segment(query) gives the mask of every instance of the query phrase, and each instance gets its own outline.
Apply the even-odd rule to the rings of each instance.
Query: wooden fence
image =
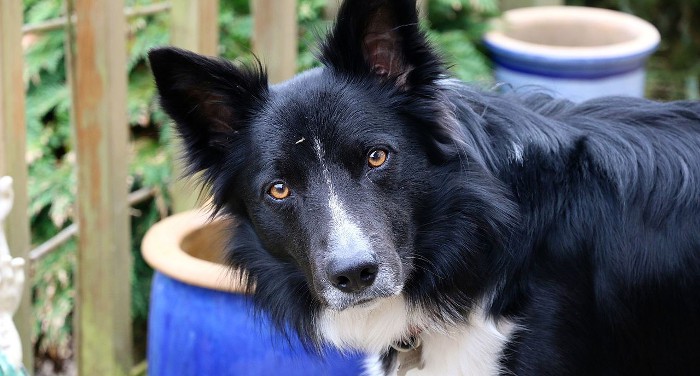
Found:
[[[79,232],[76,283],[75,347],[80,375],[128,375],[131,365],[130,287],[128,280],[131,266],[129,220],[129,206],[151,194],[148,190],[127,194],[127,156],[128,135],[126,112],[127,78],[125,17],[160,12],[171,12],[171,44],[205,54],[216,55],[218,47],[218,17],[219,0],[174,0],[131,9],[124,9],[124,0],[65,0],[68,17],[59,18],[39,25],[23,25],[22,0],[0,0],[0,175],[11,175],[15,182],[15,208],[8,219],[8,243],[15,256],[35,260]],[[23,51],[21,46],[22,32],[38,32],[59,28],[65,29],[67,75],[73,96],[72,120],[77,154],[77,221],[51,240],[32,251],[27,210],[28,205],[27,184],[25,111],[25,88],[23,82]],[[297,49],[296,0],[251,0],[254,19],[253,50],[267,65],[272,82],[284,80],[294,74]],[[31,311],[30,286],[27,282],[22,305],[15,318],[24,344],[24,359],[28,369],[33,370],[33,354],[30,339]],[[177,183],[172,188],[176,211],[192,208],[191,188]],[[561,2],[556,0],[504,0],[509,6]],[[332,16],[339,0],[329,0],[328,14]]]

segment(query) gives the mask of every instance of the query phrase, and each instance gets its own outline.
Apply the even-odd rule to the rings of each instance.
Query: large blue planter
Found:
[[[215,248],[221,229],[206,225],[205,217],[194,212],[188,212],[171,217],[154,226],[144,239],[142,247],[146,260],[157,269],[152,284],[148,339],[148,371],[150,376],[165,376],[288,375],[310,376],[317,375],[342,376],[361,375],[363,362],[359,356],[344,356],[333,350],[328,350],[323,358],[305,351],[296,337],[289,343],[274,331],[266,316],[254,318],[249,299],[239,291],[226,268],[210,261],[222,250]],[[180,273],[183,277],[171,277]]]
[[[657,48],[660,38],[658,31],[648,22],[628,14],[604,9],[568,6],[517,8],[506,12],[492,30],[485,35],[484,41],[495,64],[495,76],[497,81],[517,91],[534,90],[547,91],[553,95],[576,101],[581,101],[601,96],[616,95],[643,97],[644,93],[646,60]]]

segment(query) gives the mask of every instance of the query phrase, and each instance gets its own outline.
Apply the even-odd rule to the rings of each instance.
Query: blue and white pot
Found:
[[[642,97],[644,93],[646,60],[656,50],[661,37],[653,25],[635,16],[605,9],[569,6],[523,8],[506,11],[495,25],[494,29],[484,36],[485,45],[490,50],[495,66],[496,80],[518,91],[535,89],[544,90],[554,95],[577,101],[608,95],[618,95]]]
[[[290,343],[278,335],[267,317],[253,317],[248,297],[244,292],[238,274],[219,262],[222,255],[222,245],[229,229],[223,221],[210,221],[206,214],[194,211],[174,215],[158,223],[149,230],[142,243],[142,252],[146,260],[156,271],[152,284],[148,334],[148,372],[150,376],[196,376],[207,375],[226,376],[231,375],[264,376],[272,375],[311,376],[331,375],[356,376],[362,373],[362,361],[360,356],[346,356],[328,348],[323,358],[306,351],[298,339],[292,338]]]

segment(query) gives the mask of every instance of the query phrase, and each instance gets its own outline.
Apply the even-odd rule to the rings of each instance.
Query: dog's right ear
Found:
[[[267,78],[263,69],[240,68],[222,59],[207,57],[176,48],[168,47],[150,50],[148,56],[160,96],[162,109],[176,122],[178,132],[182,138],[191,173],[212,168],[222,161],[224,151],[232,147],[255,110],[266,99],[268,92]]]
[[[330,32],[322,45],[320,59],[326,66],[336,71],[358,75],[373,75],[382,80],[392,82],[399,88],[406,89],[429,85],[442,78],[445,72],[439,55],[434,52],[424,33],[420,28],[416,6],[416,0],[345,0],[340,8],[335,26]]]

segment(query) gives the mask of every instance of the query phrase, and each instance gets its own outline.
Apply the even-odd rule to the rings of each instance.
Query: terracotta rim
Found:
[[[241,293],[245,291],[245,286],[240,283],[240,274],[226,266],[194,257],[184,251],[181,246],[182,242],[188,235],[210,223],[209,215],[201,210],[193,210],[173,215],[158,222],[148,230],[143,239],[141,246],[142,254],[146,262],[156,270],[176,280],[192,285],[216,290]]]
[[[657,29],[650,23],[637,17],[624,13],[605,9],[571,6],[546,6],[515,9],[504,12],[503,16],[495,23],[495,29],[487,33],[484,38],[486,42],[501,49],[510,51],[515,54],[545,56],[562,59],[589,59],[594,58],[607,59],[624,58],[629,56],[650,54],[657,46],[660,40],[660,35]],[[590,21],[597,24],[608,23],[614,24],[616,28],[632,33],[636,36],[628,41],[596,46],[571,47],[567,46],[556,46],[522,41],[506,35],[506,31],[509,25],[526,25],[538,22],[546,22],[552,20]]]

